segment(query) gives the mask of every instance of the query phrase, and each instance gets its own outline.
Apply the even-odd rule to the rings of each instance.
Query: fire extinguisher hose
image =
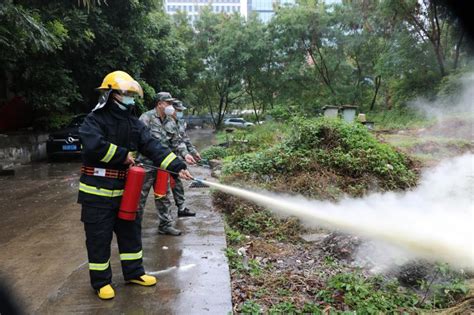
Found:
[[[173,175],[179,176],[179,173],[171,171],[157,167],[152,165],[144,164],[139,164],[136,166],[140,166],[146,168],[158,170],[161,170]],[[197,182],[202,182],[203,179],[194,177],[191,177],[191,180],[193,180]]]

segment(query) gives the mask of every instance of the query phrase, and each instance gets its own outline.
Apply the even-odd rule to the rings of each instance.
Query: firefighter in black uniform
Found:
[[[128,282],[148,286],[156,284],[156,278],[145,273],[142,263],[141,220],[129,221],[118,219],[117,215],[125,183],[126,170],[134,161],[132,152],[137,151],[150,158],[156,166],[179,174],[181,178],[190,179],[191,175],[186,169],[186,165],[168,149],[161,146],[160,142],[152,137],[146,126],[131,114],[131,108],[134,104],[134,97],[143,95],[140,85],[129,75],[122,71],[116,71],[107,75],[98,89],[102,92],[97,105],[87,117],[79,130],[82,146],[82,165],[78,201],[82,206],[81,220],[84,224],[91,282],[100,299],[111,299],[116,295],[111,285],[112,275],[110,263],[111,240],[114,231],[116,235],[124,278]]]

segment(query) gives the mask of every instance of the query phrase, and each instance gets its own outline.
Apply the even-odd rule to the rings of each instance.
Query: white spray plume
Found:
[[[407,255],[437,261],[447,262],[457,267],[474,270],[474,205],[473,201],[474,183],[474,154],[465,155],[445,161],[434,168],[426,170],[418,187],[414,190],[403,193],[375,193],[359,199],[346,198],[337,203],[309,200],[305,198],[264,192],[259,193],[215,183],[204,181],[208,185],[230,194],[235,195],[256,203],[284,216],[295,216],[301,219],[301,222],[309,226],[320,226],[360,235],[394,245],[407,252]]]
[[[418,98],[410,102],[409,101],[409,106],[421,111],[429,118],[434,119],[439,122],[443,121],[447,117],[462,114],[467,114],[471,116],[474,114],[474,73],[468,73],[454,81],[455,85],[459,86],[459,93],[452,95],[441,97],[437,97],[437,99],[433,101],[429,101],[423,98]]]

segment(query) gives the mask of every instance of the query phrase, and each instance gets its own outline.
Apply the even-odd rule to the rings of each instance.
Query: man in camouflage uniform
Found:
[[[202,159],[199,153],[192,143],[186,131],[186,123],[183,118],[183,112],[186,108],[181,101],[177,100],[173,102],[173,106],[176,111],[173,117],[176,119],[178,132],[184,147],[185,147],[187,152],[192,155],[195,160],[198,161]],[[178,178],[176,178],[174,187],[172,186],[172,191],[174,200],[176,205],[178,209],[178,217],[182,217],[195,216],[196,213],[184,206],[185,200],[183,182]]]
[[[195,160],[188,152],[177,131],[177,126],[175,121],[171,116],[166,115],[166,111],[172,110],[170,115],[174,112],[172,107],[172,103],[175,99],[171,97],[171,94],[167,92],[161,92],[155,95],[154,100],[155,108],[142,114],[139,119],[149,128],[154,138],[159,139],[164,147],[167,147],[185,160],[188,164],[195,164]],[[181,235],[181,231],[173,227],[173,220],[170,211],[171,204],[169,200],[169,193],[165,196],[155,196],[155,204],[158,214],[160,220],[158,230],[159,234],[164,234],[176,236]],[[146,173],[141,195],[139,211],[141,220],[146,202],[150,189],[155,184],[157,170],[153,168],[147,168],[146,165],[153,165],[149,159],[140,154],[136,161],[145,165]]]

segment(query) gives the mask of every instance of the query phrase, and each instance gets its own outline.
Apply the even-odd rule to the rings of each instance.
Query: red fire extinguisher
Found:
[[[171,189],[175,189],[176,185],[176,182],[174,178],[170,176],[170,185]]]
[[[145,171],[142,167],[134,166],[128,170],[127,177],[124,190],[118,214],[118,218],[125,220],[131,221],[135,220],[138,207],[140,199],[141,193],[142,188],[145,177]]]
[[[156,197],[161,198],[165,196],[167,192],[168,188],[169,179],[170,177],[169,173],[159,169],[157,172],[156,180],[154,186],[154,193]]]

